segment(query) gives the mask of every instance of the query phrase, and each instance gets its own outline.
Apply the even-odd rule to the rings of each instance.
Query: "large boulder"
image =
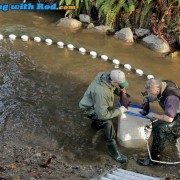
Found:
[[[79,21],[75,19],[67,17],[63,18],[62,18],[57,22],[57,26],[61,26],[74,29],[80,29],[82,27],[82,23]]]
[[[150,35],[142,39],[142,43],[149,48],[157,52],[164,53],[169,52],[170,50],[169,44],[168,43],[165,39],[158,37],[154,35]]]
[[[114,36],[116,38],[121,40],[125,42],[129,42],[127,43],[131,42],[130,43],[134,42],[133,38],[133,34],[130,28],[122,28],[121,30],[116,32]]]
[[[150,30],[149,29],[137,28],[139,29],[135,29],[135,35],[140,38],[145,36],[149,34],[150,34]]]
[[[79,20],[82,22],[86,23],[90,23],[90,16],[85,14],[79,14]]]

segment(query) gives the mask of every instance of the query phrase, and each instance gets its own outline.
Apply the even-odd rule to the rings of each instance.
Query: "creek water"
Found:
[[[0,47],[1,51],[0,56],[0,95],[0,142],[11,141],[22,143],[29,145],[36,145],[53,150],[65,148],[70,159],[89,162],[94,161],[99,161],[98,155],[95,155],[95,151],[100,151],[97,153],[108,154],[103,141],[102,146],[95,150],[92,150],[92,145],[91,141],[95,132],[90,126],[90,121],[84,118],[79,109],[78,104],[84,93],[87,87],[96,74],[102,71],[111,71],[114,67],[109,61],[105,62],[97,58],[93,60],[88,54],[82,55],[77,50],[71,51],[65,48],[61,49],[55,45],[47,46],[44,42],[38,43],[31,40],[24,42],[19,39],[12,42],[7,38],[0,41]],[[13,11],[9,10],[8,12],[0,12],[0,33],[6,36],[13,33],[19,37],[25,34],[31,37],[39,36],[42,38],[50,38],[55,41],[62,41],[66,44],[71,43],[77,47],[83,47],[88,50],[93,50],[101,54],[105,54],[112,59],[118,58],[124,64],[131,64],[134,69],[139,68],[143,70],[145,74],[150,74],[162,79],[170,79],[180,84],[179,76],[180,62],[179,58],[173,59],[152,51],[143,46],[139,42],[132,45],[126,45],[118,40],[104,34],[83,29],[74,31],[61,27],[57,27],[56,23],[60,17],[60,13],[55,12],[25,11]],[[138,76],[133,72],[127,71],[120,67],[125,73],[129,83],[128,92],[131,96],[131,101],[137,103],[142,103],[141,91],[143,91],[146,78]],[[128,150],[121,148],[125,153],[130,154],[137,153],[137,150]],[[156,110],[161,111],[156,104],[153,106]]]

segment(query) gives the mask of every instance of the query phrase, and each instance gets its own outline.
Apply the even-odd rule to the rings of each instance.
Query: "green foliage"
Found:
[[[96,7],[98,8],[99,12],[99,18],[105,17],[106,22],[105,22],[108,26],[112,27],[116,20],[117,15],[118,15],[122,8],[127,9],[128,9],[128,5],[125,2],[125,0],[100,0],[96,1]],[[130,6],[131,10],[133,7],[134,6]]]
[[[72,0],[60,0],[59,5],[71,5]]]
[[[104,23],[112,28],[116,26],[123,28],[128,26],[131,27],[135,27],[152,28],[158,34],[164,31],[165,27],[175,31],[179,31],[180,21],[180,10],[179,12],[180,4],[180,0],[155,0],[157,1],[151,0],[96,0],[96,7],[98,11],[99,18],[99,22],[103,24]],[[59,5],[75,5],[77,10],[69,10],[65,13],[71,17],[75,17],[81,13],[89,14],[92,6],[90,0],[60,0]],[[156,19],[152,24],[151,17],[152,13],[155,13]]]
[[[59,5],[74,5],[76,6],[76,10],[67,10],[67,13],[65,14],[69,14],[70,17],[73,17],[83,12],[80,11],[85,11],[85,13],[89,13],[91,5],[90,7],[90,1],[88,0],[60,0]]]
[[[127,5],[128,7],[126,10],[127,12],[131,12],[135,11],[135,5],[134,1],[130,0],[129,0]]]
[[[154,0],[147,0],[147,3],[149,4]]]
[[[146,1],[143,6],[141,11],[139,23],[139,25],[138,23],[139,27],[143,27],[145,25],[147,18],[147,17],[150,11],[151,14],[151,9],[153,5],[153,4],[149,2],[151,1]]]

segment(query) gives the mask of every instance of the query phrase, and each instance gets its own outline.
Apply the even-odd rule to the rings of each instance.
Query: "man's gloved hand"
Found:
[[[155,119],[154,115],[156,114],[151,112],[147,114],[146,117],[148,117],[150,119],[154,120]]]
[[[148,96],[147,92],[141,92],[141,93],[143,96],[143,103],[145,103],[149,102]]]
[[[149,112],[150,107],[149,102],[145,102],[147,103],[142,104],[142,111],[138,111],[144,116],[146,116]]]
[[[121,110],[121,114],[122,114],[127,111],[129,110],[123,106],[122,105],[119,109]]]
[[[128,103],[129,105],[127,94],[126,96],[126,92],[125,94],[122,90],[120,93],[120,101],[121,105],[128,109]]]

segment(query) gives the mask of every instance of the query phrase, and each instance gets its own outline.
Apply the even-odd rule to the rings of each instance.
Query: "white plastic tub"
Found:
[[[130,105],[128,108],[128,112],[124,113],[120,118],[119,116],[118,125],[117,136],[117,140],[120,144],[121,145],[128,148],[139,148],[146,147],[146,136],[144,130],[145,126],[150,123],[150,120],[145,116],[143,116],[138,112],[142,110],[142,108],[140,105],[134,104],[130,104]]]

